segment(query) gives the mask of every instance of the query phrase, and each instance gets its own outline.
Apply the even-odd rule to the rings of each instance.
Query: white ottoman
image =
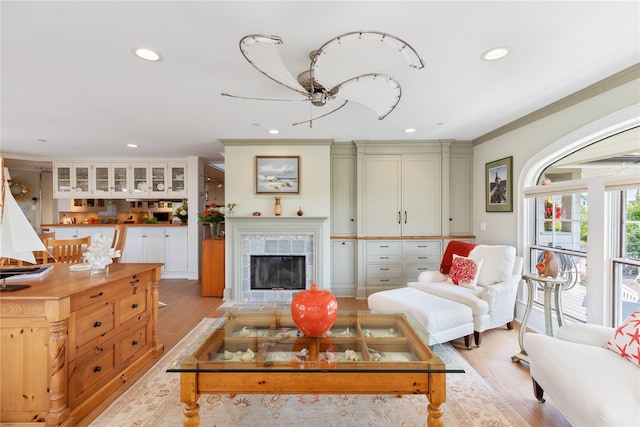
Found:
[[[465,346],[470,349],[471,341],[474,331],[473,314],[471,308],[463,304],[427,293],[414,288],[405,287],[391,290],[382,291],[372,294],[368,298],[368,305],[370,310],[387,311],[410,311],[416,318],[431,333],[429,345],[439,342],[444,343],[464,336]]]

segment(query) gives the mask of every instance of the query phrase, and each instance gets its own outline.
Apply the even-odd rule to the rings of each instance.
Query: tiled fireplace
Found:
[[[227,217],[225,221],[227,244],[226,278],[225,299],[237,301],[274,302],[289,302],[298,290],[286,288],[275,283],[271,289],[252,289],[252,280],[251,256],[273,256],[277,258],[291,258],[304,257],[304,288],[309,289],[312,283],[317,283],[322,289],[325,276],[325,266],[329,258],[325,252],[328,250],[327,219],[314,217]]]

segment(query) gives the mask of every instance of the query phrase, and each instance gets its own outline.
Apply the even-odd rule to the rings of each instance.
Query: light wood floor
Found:
[[[570,427],[570,425],[553,404],[552,400],[546,395],[546,403],[539,403],[534,397],[527,363],[511,362],[511,356],[519,352],[518,339],[519,326],[516,322],[514,330],[508,330],[504,327],[484,332],[481,347],[468,350],[464,347],[462,339],[452,342],[453,346],[518,413],[533,427]],[[159,334],[166,351],[170,349],[205,317],[221,317],[224,313],[218,309],[222,302],[222,298],[208,297],[200,297],[200,281],[193,281],[173,279],[160,281],[160,300],[168,305],[159,309]],[[350,310],[367,309],[367,301],[350,298],[338,298],[338,309]],[[86,425],[110,404],[114,397],[83,419],[78,425]],[[120,393],[130,386],[131,382],[121,387]],[[150,362],[148,368],[154,363]]]

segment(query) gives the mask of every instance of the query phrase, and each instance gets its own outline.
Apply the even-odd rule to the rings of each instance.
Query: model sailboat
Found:
[[[2,172],[2,189],[0,203],[0,259],[7,258],[24,261],[33,264],[37,263],[33,251],[46,251],[46,248],[41,240],[18,205],[11,192],[9,182],[10,178],[8,169],[4,167],[4,159],[2,159],[1,174]],[[3,279],[0,290],[15,290],[30,286],[26,284],[15,284],[7,285]]]

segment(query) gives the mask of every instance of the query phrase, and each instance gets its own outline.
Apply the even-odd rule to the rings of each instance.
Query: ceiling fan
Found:
[[[294,126],[305,123],[313,124],[313,120],[326,116],[342,108],[350,101],[362,104],[374,110],[380,120],[384,119],[397,105],[401,97],[401,86],[393,77],[378,71],[400,66],[408,66],[415,69],[424,68],[424,62],[413,48],[403,40],[386,33],[374,31],[355,31],[340,35],[328,41],[316,50],[310,51],[310,68],[298,74],[297,78],[293,77],[281,59],[279,48],[284,42],[278,36],[253,34],[245,36],[240,40],[239,47],[246,60],[264,75],[283,86],[300,94],[303,98],[289,99],[280,99],[233,95],[224,92],[220,95],[237,98],[274,101],[309,101],[313,106],[329,108],[328,112],[304,121],[293,123]]]

